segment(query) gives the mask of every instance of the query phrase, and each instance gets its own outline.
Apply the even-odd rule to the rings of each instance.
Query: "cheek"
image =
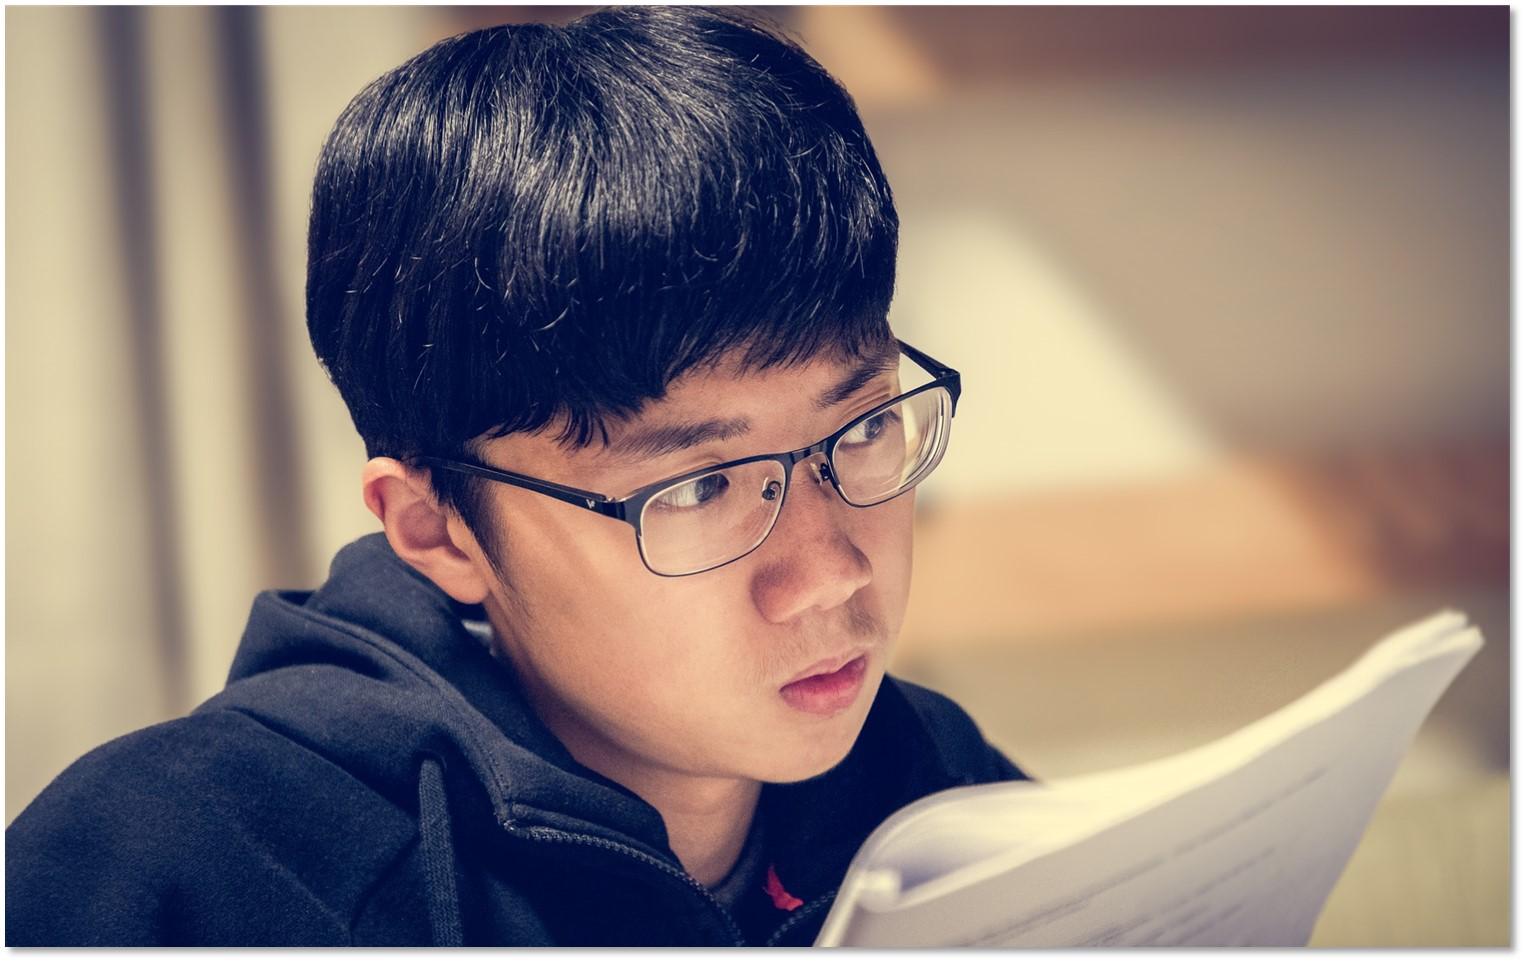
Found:
[[[873,581],[870,586],[884,608],[884,616],[893,622],[892,628],[897,631],[909,596],[914,535],[915,495],[915,490],[874,508],[858,510],[866,517],[856,537],[860,550],[864,552],[873,568]],[[890,634],[893,641],[896,632]]]
[[[738,628],[737,612],[719,604],[719,599],[643,571],[644,582],[602,583],[599,602],[582,607],[574,601],[549,625],[541,625],[547,646],[532,655],[540,675],[585,729],[626,758],[681,771],[716,773],[756,756],[760,750],[750,744],[758,717],[768,709],[758,680],[762,675]]]
[[[622,525],[624,539],[535,529],[544,551],[524,556],[525,538],[520,537],[520,558],[543,559],[528,570],[511,568],[514,603],[510,609],[522,653],[535,665],[537,673],[584,710],[638,729],[646,718],[671,717],[679,707],[697,707],[706,693],[720,690],[746,668],[744,650],[733,641],[742,614],[725,601],[732,586],[698,584],[687,579],[669,579],[653,575],[641,563],[630,528]]]

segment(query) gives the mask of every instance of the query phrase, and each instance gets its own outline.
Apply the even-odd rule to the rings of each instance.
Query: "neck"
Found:
[[[687,872],[703,885],[711,887],[723,880],[738,860],[755,812],[761,783],[749,780],[685,777],[681,780],[651,781],[646,785],[632,785],[633,779],[622,782],[661,812],[669,837],[669,845]]]
[[[542,718],[575,758],[585,766],[626,787],[655,808],[663,818],[670,848],[686,871],[707,888],[723,880],[736,863],[745,842],[762,788],[759,781],[728,777],[698,776],[669,769],[633,764],[629,757],[578,726],[558,725],[564,721],[555,711],[545,713]]]

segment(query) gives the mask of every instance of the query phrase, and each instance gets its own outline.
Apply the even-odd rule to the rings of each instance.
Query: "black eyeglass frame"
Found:
[[[830,435],[809,446],[786,452],[753,455],[687,472],[642,487],[619,499],[474,462],[423,456],[413,459],[416,464],[459,472],[533,491],[631,525],[634,529],[643,565],[656,576],[675,578],[707,572],[742,559],[766,542],[783,509],[794,465],[818,454],[824,455],[823,474],[847,504],[864,509],[887,502],[914,488],[930,471],[926,469],[895,493],[868,503],[855,502],[842,488],[832,463],[832,450],[838,440],[863,422],[918,395],[938,389],[946,389],[950,396],[950,420],[956,414],[962,385],[959,372],[897,338],[898,349],[933,377],[932,381],[886,401],[857,416]],[[778,497],[779,504],[769,528],[751,549],[727,561],[691,572],[676,574],[656,571],[648,561],[642,541],[641,521],[646,502],[672,487],[723,470],[763,461],[776,461],[784,470],[784,481]]]

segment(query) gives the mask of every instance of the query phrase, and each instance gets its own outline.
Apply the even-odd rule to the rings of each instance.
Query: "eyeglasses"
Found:
[[[899,340],[900,351],[934,378],[930,382],[874,407],[814,444],[793,451],[757,455],[701,469],[651,484],[618,499],[477,463],[429,457],[416,459],[419,464],[465,473],[539,493],[633,525],[642,562],[653,574],[670,577],[698,574],[736,561],[758,548],[772,531],[785,502],[794,465],[820,455],[819,481],[830,482],[846,503],[860,509],[882,504],[914,488],[936,468],[945,453],[960,389],[960,373]]]

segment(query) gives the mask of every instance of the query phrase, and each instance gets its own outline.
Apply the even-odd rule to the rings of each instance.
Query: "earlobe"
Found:
[[[429,487],[427,473],[419,469],[411,469],[393,458],[372,458],[362,472],[362,495],[367,506],[381,521],[389,544],[397,555],[427,577],[456,601],[466,604],[480,604],[488,594],[489,586],[476,559],[482,554],[474,542],[469,546],[458,544],[457,539],[472,540],[464,526],[451,526],[448,512],[439,504]]]

